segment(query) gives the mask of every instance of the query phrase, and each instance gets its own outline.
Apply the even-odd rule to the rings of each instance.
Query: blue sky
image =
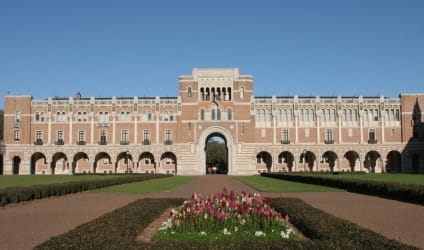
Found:
[[[190,75],[193,68],[213,68],[238,67],[241,74],[254,75],[254,95],[345,96],[373,96],[380,95],[396,97],[401,93],[424,93],[424,1],[420,0],[304,0],[234,1],[138,0],[130,1],[62,0],[12,1],[0,0],[0,108],[7,93],[32,95],[36,99],[44,99],[50,96],[69,97],[80,91],[84,97],[178,96],[178,75]]]

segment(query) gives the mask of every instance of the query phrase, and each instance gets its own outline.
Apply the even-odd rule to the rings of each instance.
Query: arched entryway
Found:
[[[353,172],[355,171],[355,167],[357,167],[357,163],[359,163],[359,154],[357,152],[353,151],[349,151],[345,153],[344,157],[347,161],[351,172]]]
[[[19,156],[14,156],[12,160],[12,174],[14,175],[18,175],[19,173],[21,160]]]
[[[320,163],[324,164],[324,170],[329,170],[330,172],[334,172],[335,169],[334,169],[336,165],[336,161],[338,160],[337,155],[335,152],[331,151],[326,151],[322,156],[322,162]],[[326,168],[327,167],[329,168]]]
[[[217,126],[213,126],[215,127],[210,127],[206,129],[202,133],[199,138],[200,152],[204,152],[198,155],[198,163],[199,167],[198,170],[200,174],[206,174],[207,170],[206,157],[206,149],[208,138],[215,135],[219,135],[224,141],[226,145],[227,151],[227,174],[231,174],[234,171],[233,166],[234,166],[233,161],[234,160],[232,156],[233,154],[233,141],[230,133],[224,128]]]
[[[367,168],[369,172],[376,173],[374,172],[379,172],[378,169],[378,163],[377,161],[382,158],[381,157],[380,154],[376,151],[370,151],[366,154],[365,159],[365,163],[364,161],[365,168]]]
[[[65,154],[61,152],[58,152],[53,155],[51,165],[51,173],[52,175],[57,174],[68,174],[72,171],[69,170],[69,166],[67,163],[67,158]]]
[[[83,152],[78,152],[78,153],[74,155],[72,170],[72,172],[73,174],[78,173],[87,173],[91,171],[91,165],[89,161],[89,158],[87,154]]]
[[[118,154],[116,163],[115,164],[115,172],[118,173],[131,173],[136,172],[134,165],[135,165],[131,154],[129,151],[126,151],[119,154]]]
[[[113,171],[113,167],[110,155],[108,153],[104,152],[100,152],[95,156],[95,160],[93,168],[93,172],[96,173],[112,173]]]
[[[228,151],[226,139],[222,134],[216,133],[211,133],[206,139],[205,146],[206,164],[206,168],[205,170],[207,174],[228,174]]]
[[[400,152],[396,151],[390,151],[387,156],[387,162],[385,168],[386,168],[386,172],[390,173],[391,172],[396,173],[400,173],[401,171],[401,156]]]
[[[30,174],[33,175],[37,174],[38,173],[45,174],[46,171],[48,171],[48,165],[46,160],[46,156],[42,153],[38,152],[36,153],[34,153],[31,157],[31,161]]]
[[[171,152],[164,152],[166,153],[162,154],[160,161],[160,168],[162,173],[171,174],[177,174],[177,158],[175,154]]]
[[[144,153],[140,154],[138,162],[138,166],[140,170],[141,173],[155,173],[156,171],[156,165],[155,161],[154,156],[152,153],[148,152],[142,152]]]
[[[310,151],[304,150],[301,154],[299,163],[302,164],[300,168],[298,169],[302,172],[308,172],[306,171],[312,172],[313,170],[314,164],[315,166],[316,157],[314,153]]]
[[[272,158],[271,154],[265,151],[260,151],[256,156],[256,168],[258,172],[271,172],[272,162]]]
[[[294,157],[292,153],[287,151],[283,151],[285,152],[280,153],[278,157],[278,163],[281,167],[280,166],[279,171],[280,169],[285,172],[285,171],[292,172],[293,170]]]

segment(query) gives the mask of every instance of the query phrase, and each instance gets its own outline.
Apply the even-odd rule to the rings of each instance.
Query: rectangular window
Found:
[[[100,140],[99,144],[102,145],[106,145],[107,143],[107,137],[106,137],[107,135],[105,130],[101,130],[100,133]]]
[[[397,129],[393,128],[391,130],[391,136],[396,136],[396,130]]]
[[[66,122],[66,113],[64,112],[57,112],[56,115],[56,122]]]
[[[14,139],[15,141],[19,141],[20,139],[20,131],[19,130],[15,130],[14,133]]]
[[[309,137],[310,136],[309,129],[310,128],[306,128],[304,129],[305,137]]]
[[[85,142],[85,131],[81,130],[79,130],[78,135],[78,141],[81,142]]]
[[[121,133],[121,144],[125,145],[129,143],[129,137],[128,130],[122,130]]]
[[[169,142],[167,143],[171,142],[172,144],[172,130],[168,129],[165,131],[165,138],[166,142]]]
[[[87,120],[87,113],[85,112],[78,112],[77,114],[77,118],[78,122],[86,122]]]
[[[42,140],[43,136],[43,134],[41,130],[37,130],[36,133],[36,140]]]
[[[58,132],[57,130],[57,139],[60,140],[64,140],[64,131],[63,130],[59,130]]]
[[[348,136],[351,137],[353,136],[353,132],[352,128],[349,128],[348,131]]]
[[[333,138],[333,133],[332,129],[326,129],[325,132],[325,143],[328,144],[332,144],[334,143]]]
[[[369,138],[368,143],[371,144],[376,144],[377,142],[375,134],[375,129],[369,129]]]
[[[110,123],[109,122],[109,116],[108,112],[99,112],[99,123],[106,124]]]
[[[127,122],[131,121],[130,113],[129,111],[125,112],[123,110],[120,114],[120,121]]]
[[[146,129],[144,130],[143,131],[143,140],[148,141],[150,141],[151,137],[150,130]]]
[[[285,144],[290,144],[289,135],[289,130],[287,129],[283,129],[282,134],[282,143]]]

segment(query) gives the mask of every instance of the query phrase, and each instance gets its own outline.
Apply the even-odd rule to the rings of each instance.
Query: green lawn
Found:
[[[323,192],[340,191],[344,191],[344,190],[333,188],[317,185],[307,184],[298,182],[294,182],[282,180],[279,180],[271,178],[259,176],[238,176],[234,178],[262,192]]]
[[[313,176],[315,175],[317,176],[334,178],[353,179],[376,181],[393,182],[399,183],[401,184],[405,184],[424,185],[424,175],[420,174],[399,174],[395,173],[385,174],[378,173],[360,174],[359,173],[353,174],[345,173],[341,173],[337,175],[329,174],[317,174],[319,173],[311,175]]]
[[[71,175],[22,175],[18,176],[0,176],[0,189],[11,187],[18,187],[38,185],[43,185],[55,183],[59,183],[75,181],[90,180],[99,179],[114,178],[118,178],[124,175],[77,175],[75,176]]]
[[[170,192],[183,185],[191,182],[198,177],[192,176],[172,176],[172,177],[149,180],[141,182],[136,182],[122,185],[112,186],[107,188],[92,190],[89,192],[98,193],[142,193],[165,192]]]

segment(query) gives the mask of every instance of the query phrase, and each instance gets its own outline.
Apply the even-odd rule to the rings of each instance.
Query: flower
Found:
[[[255,236],[259,237],[267,235],[263,232],[261,231],[256,231],[255,234]]]

